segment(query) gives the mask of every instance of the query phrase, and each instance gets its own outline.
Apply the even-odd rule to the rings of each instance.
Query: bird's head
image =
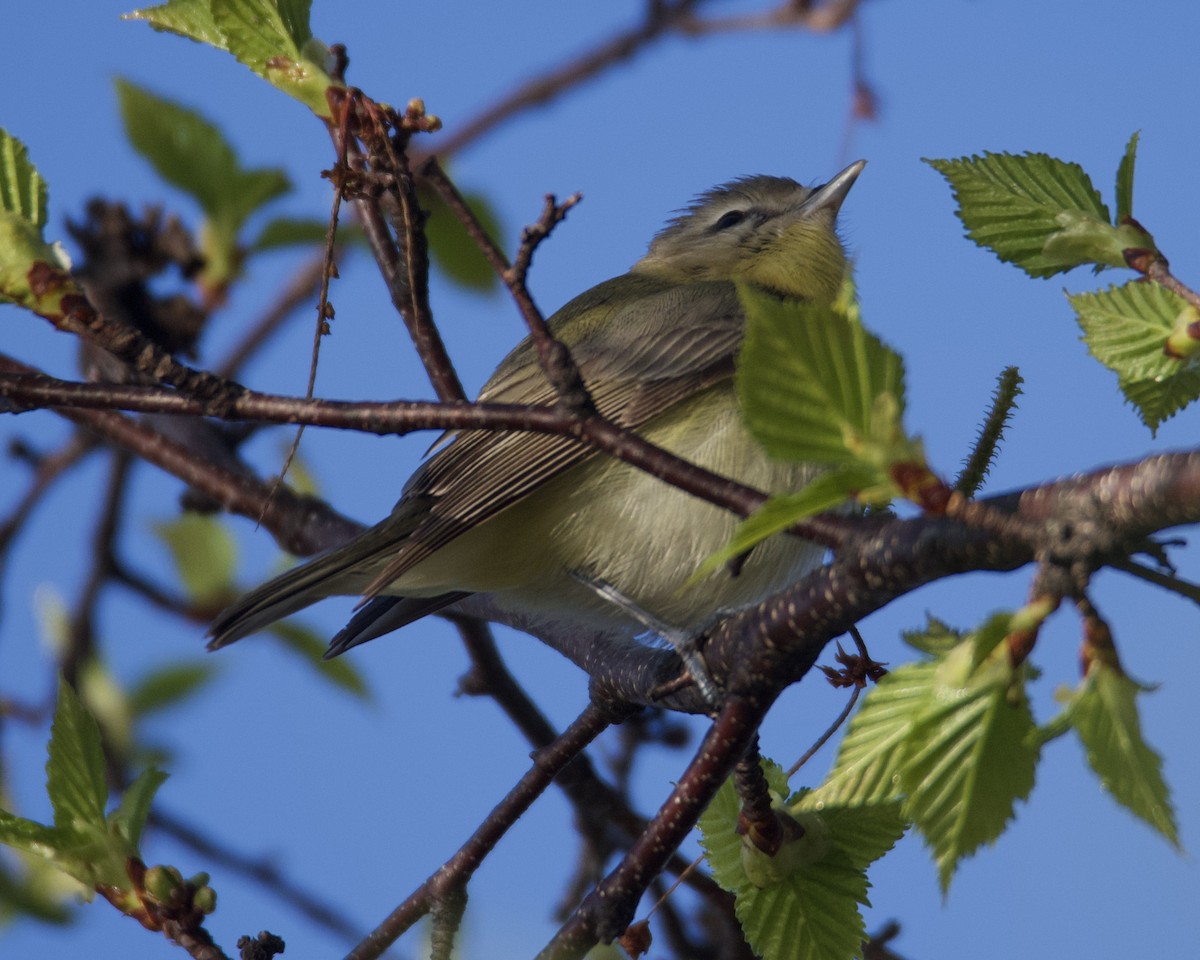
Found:
[[[722,280],[749,282],[783,296],[832,303],[840,289],[846,269],[846,254],[836,231],[837,211],[867,161],[860,160],[847,167],[822,187],[807,187],[789,178],[759,175],[742,178],[707,191],[655,236],[646,255],[633,266],[633,272],[675,282]]]

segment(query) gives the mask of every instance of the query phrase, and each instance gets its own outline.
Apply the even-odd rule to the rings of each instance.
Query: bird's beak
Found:
[[[866,165],[867,160],[859,160],[849,165],[824,185],[818,188],[804,201],[803,208],[805,213],[810,214],[827,209],[832,215],[836,216],[848,192]]]

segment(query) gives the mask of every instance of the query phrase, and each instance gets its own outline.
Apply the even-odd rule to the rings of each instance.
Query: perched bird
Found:
[[[570,439],[534,433],[459,431],[411,476],[390,516],[370,529],[253,590],[220,614],[212,626],[210,649],[219,648],[332,594],[373,596],[329,646],[331,656],[473,594],[486,594],[493,608],[547,633],[633,638],[646,630],[635,609],[683,632],[698,630],[719,614],[752,604],[816,566],[823,551],[815,545],[791,536],[775,536],[755,548],[739,571],[720,570],[696,583],[687,583],[703,559],[727,543],[738,521],[732,514]],[[815,476],[815,466],[770,460],[742,424],[732,377],[745,323],[736,283],[750,284],[782,298],[828,303],[837,297],[848,267],[835,227],[839,207],[866,163],[858,160],[821,187],[809,188],[787,178],[754,175],[713,188],[668,224],[628,273],[601,283],[571,300],[548,320],[552,331],[568,347],[601,414],[685,459],[767,492],[795,490]],[[556,401],[528,337],[504,359],[479,394],[479,401],[547,405]]]

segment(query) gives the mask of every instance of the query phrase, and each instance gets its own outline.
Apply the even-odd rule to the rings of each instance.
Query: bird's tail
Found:
[[[218,615],[209,628],[208,650],[219,649],[234,642],[298,611],[327,596],[338,594],[336,573],[327,562],[339,551],[335,550],[299,565],[243,595]]]

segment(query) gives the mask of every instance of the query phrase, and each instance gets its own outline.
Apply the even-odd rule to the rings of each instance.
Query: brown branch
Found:
[[[517,404],[439,403],[410,401],[358,402],[301,399],[247,391],[231,402],[210,407],[205,401],[152,387],[73,383],[33,373],[30,368],[0,354],[0,397],[23,409],[47,407],[63,411],[67,408],[111,409],[281,423],[300,423],[383,434],[402,434],[420,429],[532,431],[574,438],[700,498],[746,517],[765,501],[765,494],[685,461],[599,416],[578,417],[558,407],[536,407]],[[854,518],[825,515],[794,526],[799,535],[835,549],[847,529],[857,524]]]
[[[352,194],[356,212],[393,304],[401,316],[437,396],[444,401],[463,400],[466,396],[429,309],[427,283],[428,261],[420,215],[406,155],[393,149],[385,127],[392,119],[358,90],[331,95],[331,105],[339,121],[328,126],[338,157],[344,156],[350,172],[365,182]],[[380,191],[386,191],[405,213],[403,231],[406,243],[402,252],[389,230],[379,198]],[[363,134],[363,127],[376,148],[364,155],[355,136]]]

